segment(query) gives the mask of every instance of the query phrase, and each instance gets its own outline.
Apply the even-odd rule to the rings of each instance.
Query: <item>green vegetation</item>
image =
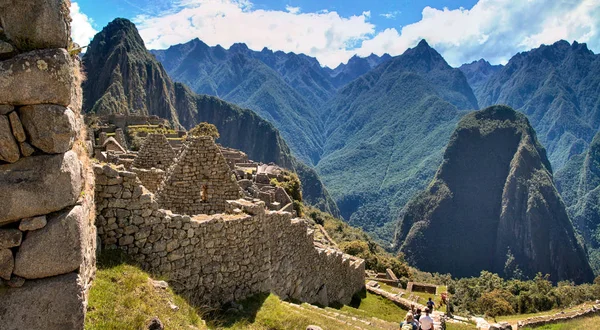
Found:
[[[400,322],[405,316],[407,311],[402,309],[391,301],[377,295],[367,292],[363,294],[355,296],[352,302],[348,305],[338,306],[334,308],[327,308],[341,311],[359,318],[369,318],[373,317],[390,322]]]
[[[109,251],[102,254],[98,259],[97,265],[98,269],[90,291],[85,326],[86,330],[104,329],[135,330],[144,328],[152,317],[158,317],[167,329],[185,329],[192,326],[204,329],[203,322],[194,307],[190,306],[183,298],[173,293],[170,288],[165,289],[155,288],[151,283],[148,275],[137,267],[126,263],[126,259],[119,253]],[[177,310],[171,309],[171,304],[178,306]]]
[[[323,226],[332,239],[338,244],[340,249],[346,253],[364,259],[366,268],[378,272],[384,272],[388,268],[392,269],[398,278],[408,278],[412,277],[411,272],[402,254],[393,255],[387,252],[367,234],[359,228],[352,227],[345,222],[315,208],[308,208],[306,213],[314,222]]]
[[[533,280],[525,281],[516,279],[506,280],[495,274],[483,271],[479,277],[465,278],[450,281],[448,289],[455,312],[461,313],[484,314],[493,318],[505,315],[538,313],[559,308],[565,309],[593,300],[600,296],[600,277],[595,280],[596,284],[589,284],[575,285],[569,282],[560,282],[555,286],[548,280],[548,276],[537,275]],[[498,318],[498,320],[508,320],[505,318]]]
[[[216,140],[220,137],[218,130],[215,125],[206,122],[202,122],[197,125],[191,129],[189,130],[188,134],[192,135],[193,136],[209,136]]]

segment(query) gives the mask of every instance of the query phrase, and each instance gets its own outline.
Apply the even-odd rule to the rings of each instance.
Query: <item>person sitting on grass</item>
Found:
[[[431,311],[429,308],[426,308],[425,311],[425,316],[421,316],[420,318],[420,322],[421,330],[434,330],[434,322],[432,318],[428,315],[432,312]]]
[[[415,322],[414,323],[414,318],[412,312],[409,311],[406,315],[405,319],[404,321],[400,323],[400,330],[418,330],[419,328]]]

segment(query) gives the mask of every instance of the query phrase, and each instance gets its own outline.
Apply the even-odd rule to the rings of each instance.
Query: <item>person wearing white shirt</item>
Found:
[[[421,316],[419,320],[420,324],[422,330],[434,330],[434,323],[433,319],[429,316],[430,312],[431,312],[429,308],[426,308],[425,311],[425,316]]]

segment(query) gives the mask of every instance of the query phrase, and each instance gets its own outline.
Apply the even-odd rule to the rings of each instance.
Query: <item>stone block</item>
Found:
[[[85,289],[82,281],[76,272],[64,275],[45,279],[26,281],[21,288],[4,290],[1,297],[2,305],[0,309],[0,329],[7,330],[40,329],[49,330],[84,329],[85,305]]]
[[[11,131],[10,123],[8,117],[0,114],[0,161],[4,161],[6,162],[13,163],[19,160],[20,156],[19,147],[15,138]]]
[[[25,131],[24,130],[18,115],[16,112],[11,112],[8,116],[11,126],[13,134],[18,142],[20,143],[25,141],[26,139]]]
[[[6,36],[17,48],[23,51],[46,48],[68,48],[70,33],[69,1],[61,0],[0,0],[0,20]]]
[[[39,230],[28,232],[15,257],[15,274],[27,279],[35,279],[65,274],[77,270],[82,263],[85,253],[83,249],[84,242],[88,217],[82,206],[77,206],[48,216],[47,226]]]
[[[34,217],[23,219],[19,225],[19,230],[24,231],[31,231],[40,229],[46,226],[47,222],[47,219],[45,215]]]
[[[45,104],[54,104],[68,106],[71,101],[71,92],[73,85],[73,63],[67,51],[63,49],[50,49],[29,52],[18,55],[8,60],[0,61],[0,104],[22,105]],[[3,12],[0,8],[0,16]]]
[[[0,249],[5,249],[18,246],[21,244],[22,240],[22,232],[16,229],[0,229]]]
[[[75,115],[72,110],[58,105],[43,105],[23,106],[19,110],[21,121],[30,139],[29,143],[41,150],[47,153],[62,153],[70,150],[76,138],[79,129]]]
[[[0,249],[0,278],[2,278],[6,280],[10,280],[11,276],[14,266],[14,260],[12,252],[10,249]]]
[[[71,151],[64,154],[35,156],[24,158],[13,164],[0,165],[0,216],[0,225],[16,221],[20,219],[58,211],[68,206],[74,205],[80,195],[82,184],[81,164],[75,152]]]
[[[10,105],[0,104],[0,115],[6,115],[13,111],[14,109],[14,107]]]
[[[27,157],[31,156],[35,151],[35,150],[31,145],[26,142],[24,142],[19,145],[22,156]]]

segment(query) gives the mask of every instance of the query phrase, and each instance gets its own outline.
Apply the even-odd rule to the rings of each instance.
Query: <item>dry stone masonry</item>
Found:
[[[221,213],[225,211],[227,206],[226,200],[234,200],[241,197],[240,189],[224,157],[211,137],[203,136],[201,137],[189,137],[175,164],[168,170],[163,184],[158,190],[157,196],[161,207],[177,213],[191,215]]]
[[[69,54],[70,34],[69,0],[0,0],[0,329],[83,329],[88,288],[95,272],[95,255],[96,239],[93,173],[85,146],[85,134],[82,130],[79,60]]]
[[[156,168],[163,170],[167,170],[173,163],[176,156],[175,152],[170,145],[165,135],[161,134],[149,134],[142,145],[133,164],[134,167],[145,169]]]
[[[185,215],[176,214],[162,208],[158,199],[143,186],[135,173],[116,169],[108,165],[95,165],[98,233],[105,248],[120,248],[140,263],[145,269],[168,277],[172,286],[198,304],[215,306],[234,300],[242,299],[255,293],[272,292],[282,297],[327,305],[334,302],[349,303],[353,294],[364,288],[364,261],[342,253],[338,250],[316,248],[313,242],[313,235],[304,219],[293,219],[289,212],[267,211],[264,203],[245,200],[226,201],[224,211],[228,213]],[[211,139],[201,138],[191,144],[191,150],[201,151],[200,146],[209,147],[214,145]],[[185,157],[179,160],[190,166]],[[213,156],[217,151],[209,148]]]

